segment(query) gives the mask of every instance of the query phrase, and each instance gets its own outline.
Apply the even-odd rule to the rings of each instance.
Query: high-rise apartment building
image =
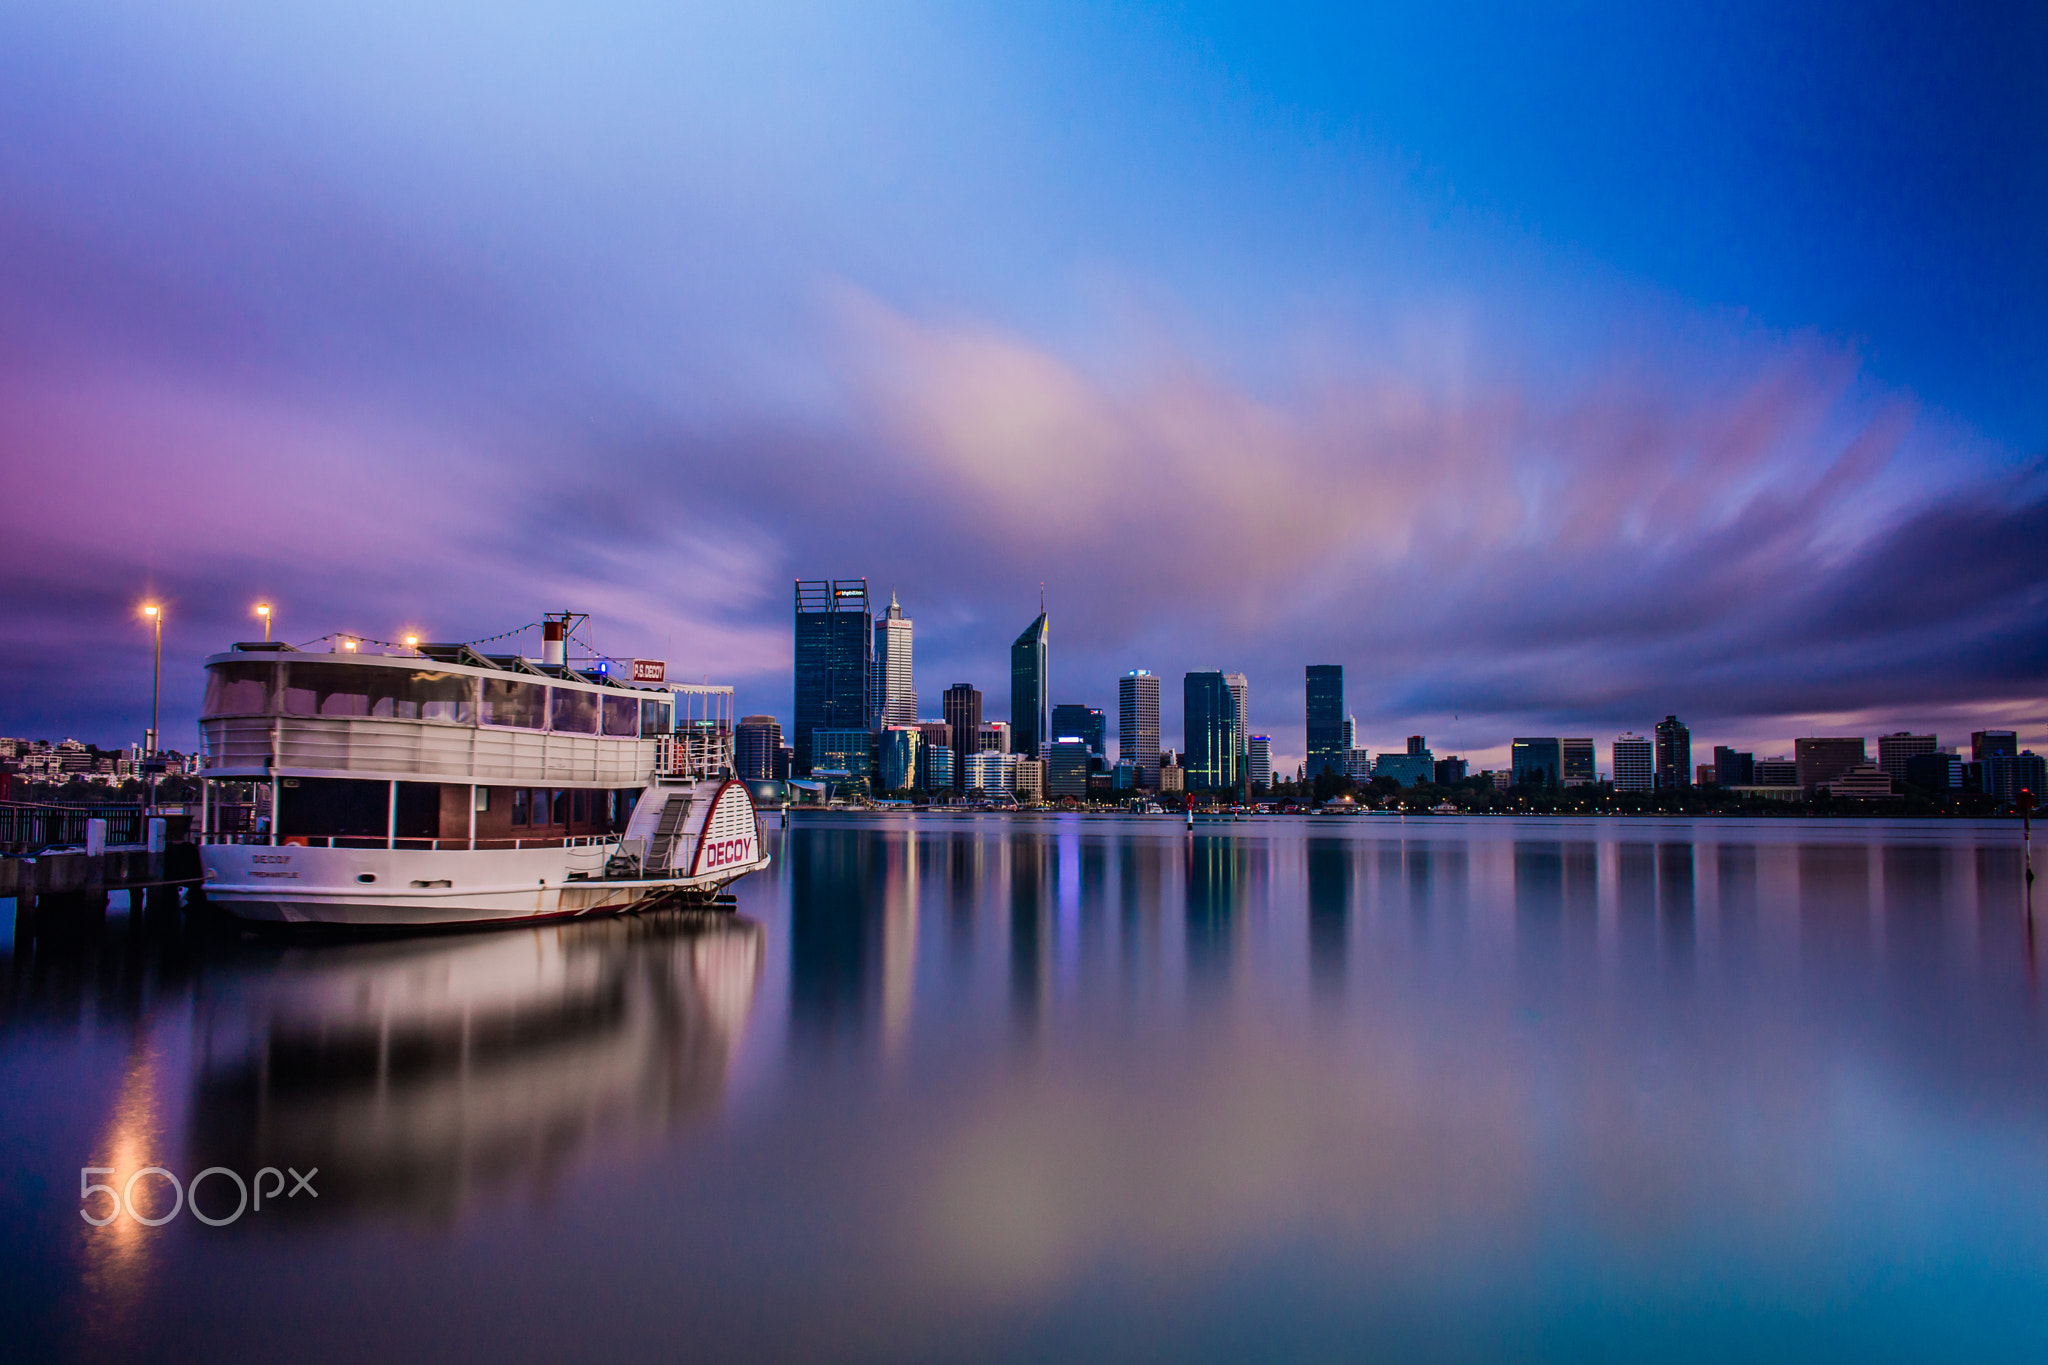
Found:
[[[2018,755],[2017,732],[2009,730],[1986,730],[1971,733],[1972,762],[1979,762],[1998,755]]]
[[[795,769],[798,776],[809,776],[814,769],[813,738],[815,730],[871,730],[873,620],[866,579],[852,580],[797,580],[795,586],[794,695],[794,731]]]
[[[1511,770],[1515,786],[1556,787],[1561,783],[1562,763],[1562,745],[1557,737],[1517,737],[1511,741]]]
[[[1689,728],[1674,715],[1668,716],[1655,727],[1655,787],[1659,790],[1678,790],[1691,787],[1694,775],[1692,762]]]
[[[1053,709],[1050,737],[1055,740],[1071,737],[1079,738],[1088,744],[1091,756],[1106,760],[1106,717],[1100,709],[1072,703],[1056,705]]]
[[[1042,611],[1017,638],[1011,647],[1011,738],[1013,751],[1027,759],[1038,759],[1041,746],[1050,739],[1049,664],[1049,622],[1047,612]]]
[[[776,756],[782,742],[779,721],[772,715],[749,715],[740,720],[734,732],[735,765],[738,777],[746,781],[774,780],[775,776]]]
[[[2038,805],[2048,791],[2048,771],[2044,771],[2044,760],[2029,749],[2016,754],[1994,753],[1983,760],[1982,786],[1985,792],[2004,802],[2016,802],[2020,791],[2030,792]]]
[[[1247,751],[1249,767],[1249,783],[1255,786],[1268,787],[1273,784],[1274,776],[1272,765],[1270,736],[1254,735],[1247,740]]]
[[[1809,796],[1850,769],[1866,761],[1866,747],[1863,737],[1810,737],[1795,739],[1795,760],[1797,767],[1797,782]]]
[[[1225,674],[1219,670],[1187,672],[1184,681],[1184,767],[1189,790],[1220,790],[1236,786],[1242,742],[1238,724],[1238,704]]]
[[[1938,749],[1937,738],[1934,734],[1914,734],[1907,732],[1896,732],[1879,736],[1878,742],[1879,756],[1877,766],[1879,770],[1896,781],[1903,782],[1907,779],[1908,761],[1914,756],[1933,753]]]
[[[1306,776],[1310,781],[1323,772],[1341,772],[1344,752],[1350,745],[1344,733],[1344,690],[1342,665],[1309,665],[1306,669]]]
[[[1119,759],[1134,763],[1137,786],[1156,790],[1159,784],[1160,733],[1160,698],[1159,679],[1145,670],[1135,670],[1121,678],[1119,684]]]
[[[1616,792],[1648,792],[1654,789],[1655,765],[1655,748],[1653,740],[1628,733],[1617,737],[1613,742],[1611,751],[1613,782]]]
[[[979,750],[982,727],[982,693],[970,684],[962,682],[949,687],[942,696],[942,714],[954,735],[956,790],[967,790],[965,764],[959,757]]]
[[[1592,785],[1597,777],[1594,741],[1591,737],[1564,737],[1559,740],[1561,784],[1567,788]]]
[[[877,724],[892,725],[912,724],[918,719],[913,673],[912,648],[913,622],[904,613],[893,590],[891,600],[883,619],[874,624],[873,683],[875,694],[873,712]]]

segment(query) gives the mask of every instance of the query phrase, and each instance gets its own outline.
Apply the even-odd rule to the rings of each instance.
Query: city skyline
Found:
[[[306,5],[237,22],[234,43],[178,0],[136,16],[86,1],[0,15],[0,358],[0,439],[11,462],[6,729],[127,743],[147,724],[138,604],[165,603],[164,743],[190,745],[202,657],[261,630],[252,605],[273,602],[278,638],[477,639],[573,604],[599,648],[736,684],[749,712],[792,714],[784,580],[843,565],[914,602],[928,687],[970,677],[1001,704],[1003,653],[1042,581],[1060,619],[1052,690],[1102,707],[1134,666],[1170,679],[1215,661],[1250,679],[1251,721],[1289,768],[1306,750],[1292,695],[1305,662],[1343,664],[1349,710],[1387,746],[1416,729],[1492,759],[1514,734],[1610,734],[1684,714],[1704,740],[1775,753],[1800,734],[2013,728],[2041,748],[2048,627],[2033,600],[2048,522],[2048,199],[2030,17],[1994,11],[1919,16],[1775,7],[1769,22],[1593,7],[1571,16],[1312,7],[1266,15],[934,7],[882,26],[851,12],[698,14],[627,5],[469,20]]]

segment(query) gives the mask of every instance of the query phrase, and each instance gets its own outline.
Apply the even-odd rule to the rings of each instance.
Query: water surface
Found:
[[[2048,1050],[2016,828],[2000,823],[1468,819],[1271,819],[1185,831],[1170,820],[814,817],[770,834],[775,869],[739,884],[739,916],[652,915],[591,924],[380,942],[285,944],[113,920],[94,938],[14,942],[0,1040],[0,1253],[8,1334],[32,1356],[276,1359],[1443,1359],[2048,1359]],[[175,1173],[318,1169],[313,1194],[277,1195],[229,1225],[81,1221],[80,1167],[113,1167],[115,1184],[151,1164]],[[236,1189],[212,1176],[198,1207],[225,1218]],[[162,1179],[135,1186],[143,1217],[172,1207]]]

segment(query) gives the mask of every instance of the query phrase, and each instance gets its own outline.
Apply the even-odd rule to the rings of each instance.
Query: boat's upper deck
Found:
[[[426,654],[312,654],[257,646],[209,657],[201,723],[201,764],[205,776],[236,779],[339,774],[368,778],[617,786],[646,782],[655,775],[673,741],[675,708],[671,691],[634,688],[562,668],[547,669],[524,659],[495,660],[463,650],[456,658]]]

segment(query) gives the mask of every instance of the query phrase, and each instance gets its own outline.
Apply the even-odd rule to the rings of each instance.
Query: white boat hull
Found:
[[[417,928],[519,922],[620,913],[675,896],[707,898],[733,879],[768,866],[769,856],[756,841],[751,858],[697,874],[605,881],[601,873],[616,844],[475,850],[364,849],[234,844],[209,844],[201,849],[208,901],[239,918],[259,922],[383,928]]]

